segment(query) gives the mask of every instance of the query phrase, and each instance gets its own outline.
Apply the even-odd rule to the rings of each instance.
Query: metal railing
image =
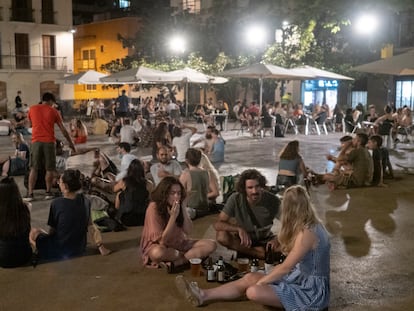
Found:
[[[67,57],[47,56],[39,56],[17,55],[0,55],[0,70],[46,70],[67,71]]]
[[[11,11],[10,19],[11,21],[30,22],[34,22],[33,14],[34,10],[30,8],[12,8],[10,9]]]

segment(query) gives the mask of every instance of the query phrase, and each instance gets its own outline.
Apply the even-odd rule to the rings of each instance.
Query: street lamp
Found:
[[[246,32],[246,37],[247,41],[250,45],[257,46],[261,45],[262,43],[266,48],[267,40],[267,34],[266,29],[262,26],[256,25],[252,25],[254,26],[249,27]]]
[[[176,53],[184,53],[186,49],[186,41],[183,36],[176,35],[172,37],[171,37],[169,41],[169,46],[172,51]]]
[[[378,25],[378,20],[376,16],[367,14],[366,15],[362,15],[357,19],[355,24],[355,28],[357,32],[363,35],[370,35],[374,33],[377,29]]]

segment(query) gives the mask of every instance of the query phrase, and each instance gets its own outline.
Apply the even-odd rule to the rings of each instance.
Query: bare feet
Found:
[[[100,253],[102,256],[106,256],[112,253],[112,251],[108,249],[102,244],[98,247]]]

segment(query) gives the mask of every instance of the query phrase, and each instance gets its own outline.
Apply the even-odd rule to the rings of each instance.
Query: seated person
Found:
[[[115,181],[118,170],[116,166],[112,160],[105,153],[101,152],[99,148],[96,148],[95,151],[94,156],[95,160],[93,164],[94,168],[92,172],[91,177],[98,177],[112,181]]]
[[[2,167],[2,176],[14,176],[25,175],[28,169],[30,156],[30,150],[21,133],[15,133],[11,135],[12,142],[15,146],[15,152],[14,156],[5,158],[4,160],[0,160],[0,164]]]
[[[128,118],[124,118],[124,123],[120,130],[120,141],[129,143],[132,146],[136,146],[139,141],[139,137],[134,128],[130,123],[130,119]]]
[[[368,136],[364,133],[359,133],[352,139],[353,149],[347,154],[341,154],[337,159],[340,161],[345,161],[352,165],[352,170],[344,171],[340,170],[339,174],[328,173],[319,175],[316,175],[318,182],[329,183],[330,190],[340,187],[363,187],[371,184],[373,167],[372,158],[366,147],[365,147],[368,141]]]
[[[130,164],[126,175],[123,179],[117,182],[114,187],[114,192],[117,193],[115,201],[115,207],[117,210],[116,217],[120,222],[126,226],[140,226],[144,224],[145,215],[149,200],[149,193],[152,191],[153,183],[145,178],[145,171],[142,162],[138,159],[134,159]]]
[[[107,121],[102,117],[98,117],[93,123],[92,130],[92,134],[95,135],[104,135],[108,133],[109,125]]]
[[[77,193],[81,188],[81,173],[77,170],[68,169],[64,171],[59,180],[59,186],[63,196],[53,200],[51,204],[48,221],[48,224],[50,228],[48,232],[37,228],[33,228],[30,233],[30,240],[33,247],[37,249],[38,255],[40,259],[48,260],[53,259],[62,259],[81,255],[86,251],[88,227],[90,227],[94,242],[102,255],[106,255],[111,252],[103,246],[101,234],[98,229],[91,223],[90,202],[83,194]]]
[[[177,178],[172,176],[168,176],[163,178],[151,194],[151,201],[146,211],[144,227],[142,232],[140,246],[141,253],[144,266],[155,267],[165,266],[169,273],[175,272],[175,267],[188,264],[190,258],[205,258],[215,251],[216,247],[216,241],[208,239],[192,239],[187,236],[191,233],[192,226],[192,222],[183,203],[186,196],[185,189]]]
[[[187,208],[192,219],[196,217],[208,214],[210,210],[209,205],[214,203],[219,194],[218,188],[214,178],[208,171],[199,167],[201,161],[202,155],[201,151],[193,148],[189,148],[186,153],[185,157],[188,169],[184,170],[180,177],[180,181],[186,190],[187,196],[186,200],[184,201]]]
[[[280,245],[283,252],[287,256],[284,262],[275,266],[271,272],[267,273],[258,272],[248,273],[240,279],[214,288],[202,289],[198,287],[197,282],[189,282],[182,275],[176,276],[176,286],[185,299],[195,306],[201,306],[213,301],[224,300],[238,301],[244,297],[256,303],[285,310],[328,310],[330,291],[329,279],[330,268],[330,246],[329,235],[317,215],[306,190],[298,185],[287,189],[282,205],[281,228],[279,234]]]
[[[23,135],[30,135],[29,129],[27,127],[29,121],[27,119],[26,115],[21,111],[17,111],[14,117],[14,130],[17,132],[22,134]]]
[[[12,126],[11,122],[1,115],[0,116],[0,136],[6,136],[10,135],[10,134],[12,130]]]
[[[304,178],[307,176],[307,170],[301,155],[299,153],[299,141],[295,140],[289,142],[282,150],[279,155],[280,160],[279,163],[279,169],[276,182],[276,186],[280,189],[282,188],[287,188],[293,185],[298,183],[298,175],[301,173]]]
[[[211,130],[212,142],[212,147],[210,151],[209,149],[209,158],[212,164],[217,168],[221,167],[220,166],[224,161],[225,147],[225,143],[218,130],[214,128],[214,129]]]
[[[32,249],[29,242],[29,235],[31,226],[30,213],[31,204],[23,202],[18,186],[12,177],[1,177],[0,180],[0,261],[0,267],[5,268],[11,268],[21,266],[27,264],[32,257]]]
[[[161,180],[167,176],[173,176],[178,178],[182,174],[182,169],[180,165],[177,161],[172,159],[167,147],[159,147],[157,154],[158,163],[153,164],[150,169],[155,185],[158,185]]]
[[[327,160],[331,161],[335,163],[335,165],[332,171],[333,174],[339,174],[341,170],[350,172],[352,169],[352,165],[351,165],[345,160],[344,155],[348,155],[353,148],[352,137],[353,136],[347,135],[346,135],[340,138],[340,145],[341,143],[339,155],[336,157],[332,155],[331,154],[327,155]]]
[[[216,232],[216,239],[219,243],[228,248],[237,251],[238,255],[242,254],[253,258],[264,259],[267,244],[271,245],[273,251],[277,251],[279,244],[277,239],[271,231],[274,218],[278,217],[280,202],[278,198],[264,189],[266,185],[266,178],[255,169],[249,169],[242,172],[236,187],[236,192],[231,195],[219,215],[218,220],[214,225]]]
[[[75,144],[79,144],[86,143],[88,135],[87,129],[84,123],[79,119],[73,119],[70,126],[70,131],[71,137],[74,143]]]

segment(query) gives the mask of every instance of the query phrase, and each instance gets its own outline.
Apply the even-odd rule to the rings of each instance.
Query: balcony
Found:
[[[11,11],[10,21],[29,22],[34,22],[33,14],[34,10],[30,8],[12,8]]]
[[[51,10],[42,10],[42,23],[45,24],[56,24],[56,22],[55,18],[56,12],[55,12]]]
[[[67,71],[67,57],[46,56],[48,57],[38,56],[16,55],[0,55],[0,70],[14,71],[17,70],[28,71],[32,70],[37,71]]]

